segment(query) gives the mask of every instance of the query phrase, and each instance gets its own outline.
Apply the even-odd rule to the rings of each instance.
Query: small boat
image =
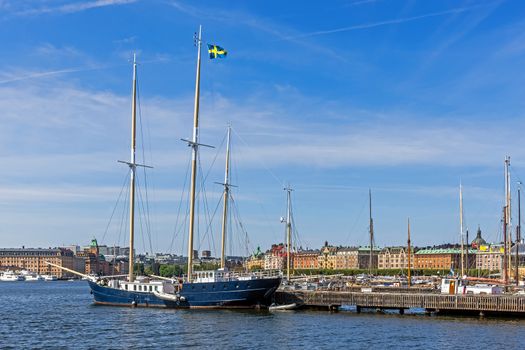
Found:
[[[26,270],[22,270],[21,273],[21,274],[24,278],[25,281],[43,281],[44,279],[41,275],[37,274],[37,273]]]
[[[299,308],[299,305],[296,303],[292,303],[290,304],[285,304],[281,305],[273,304],[269,306],[269,311],[283,311],[294,310]]]
[[[25,281],[44,281],[45,279],[41,275],[35,274],[28,274],[23,277],[25,277]]]
[[[42,276],[45,282],[46,281],[57,281],[58,279],[59,278],[55,275],[42,275]]]
[[[4,281],[8,282],[13,281],[23,281],[25,280],[24,276],[20,275],[8,270],[1,274],[0,275],[0,281]]]

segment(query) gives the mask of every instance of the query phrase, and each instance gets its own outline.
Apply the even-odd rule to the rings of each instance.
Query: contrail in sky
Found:
[[[17,12],[16,15],[37,15],[49,13],[74,13],[92,9],[102,7],[120,5],[130,4],[135,2],[139,0],[96,0],[92,1],[81,2],[77,1],[59,6],[55,7],[45,7],[29,9]]]
[[[99,66],[85,67],[67,68],[58,70],[41,72],[32,73],[13,77],[5,78],[2,80],[0,80],[0,85],[15,82],[31,79],[63,74],[81,72],[89,71],[100,70],[106,69],[114,67],[124,66],[126,64],[114,64],[112,65],[105,65]],[[161,63],[170,61],[172,59],[163,56],[163,57],[156,58],[148,60],[140,61],[139,64],[150,63]]]
[[[8,79],[0,80],[0,84],[5,84],[20,81],[36,78],[39,78],[49,76],[62,74],[69,73],[80,72],[100,69],[107,68],[107,66],[102,67],[98,67],[86,68],[87,67],[63,69],[52,71],[41,72],[9,78]]]
[[[307,33],[301,35],[293,36],[289,36],[282,39],[284,40],[291,40],[303,38],[323,35],[336,33],[349,31],[366,29],[371,28],[387,25],[397,24],[402,23],[419,20],[421,19],[459,13],[466,12],[485,5],[479,5],[477,6],[458,8],[453,9],[444,11],[425,14],[417,16],[409,17],[369,23],[345,27],[328,30],[318,31]]]

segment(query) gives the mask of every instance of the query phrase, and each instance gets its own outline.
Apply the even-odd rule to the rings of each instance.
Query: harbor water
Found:
[[[473,348],[478,349],[523,349],[525,345],[522,335],[525,328],[525,320],[469,317],[427,316],[416,312],[400,315],[394,313],[380,314],[373,312],[357,314],[351,310],[332,313],[325,311],[288,311],[271,313],[266,311],[192,310],[174,310],[94,306],[87,283],[83,281],[59,281],[55,282],[0,282],[0,310],[2,317],[0,324],[0,349],[31,349],[36,348],[71,349],[148,349],[192,347],[196,348],[223,349],[309,348],[322,349],[344,348],[355,349],[381,349],[388,348],[423,349]]]

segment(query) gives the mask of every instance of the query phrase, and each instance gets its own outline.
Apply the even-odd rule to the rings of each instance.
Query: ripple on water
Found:
[[[6,282],[0,284],[0,311],[3,316],[0,325],[0,349],[32,348],[77,349],[118,349],[179,347],[188,347],[216,349],[291,348],[314,348],[318,349],[347,348],[413,348],[441,349],[455,347],[459,344],[475,344],[477,349],[517,348],[516,338],[525,327],[525,320],[431,317],[420,315],[408,315],[343,312],[335,313],[306,311],[273,313],[257,311],[201,310],[167,310],[94,306],[86,282]]]

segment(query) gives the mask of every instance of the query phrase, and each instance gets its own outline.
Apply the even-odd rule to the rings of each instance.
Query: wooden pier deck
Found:
[[[277,303],[298,303],[310,308],[327,308],[334,311],[341,305],[355,306],[358,313],[364,308],[371,308],[379,310],[388,309],[397,309],[403,314],[405,309],[414,308],[424,309],[426,312],[464,314],[495,315],[505,316],[506,315],[525,316],[525,295],[455,295],[423,293],[397,292],[392,293],[382,292],[311,291],[277,291],[275,296]]]

